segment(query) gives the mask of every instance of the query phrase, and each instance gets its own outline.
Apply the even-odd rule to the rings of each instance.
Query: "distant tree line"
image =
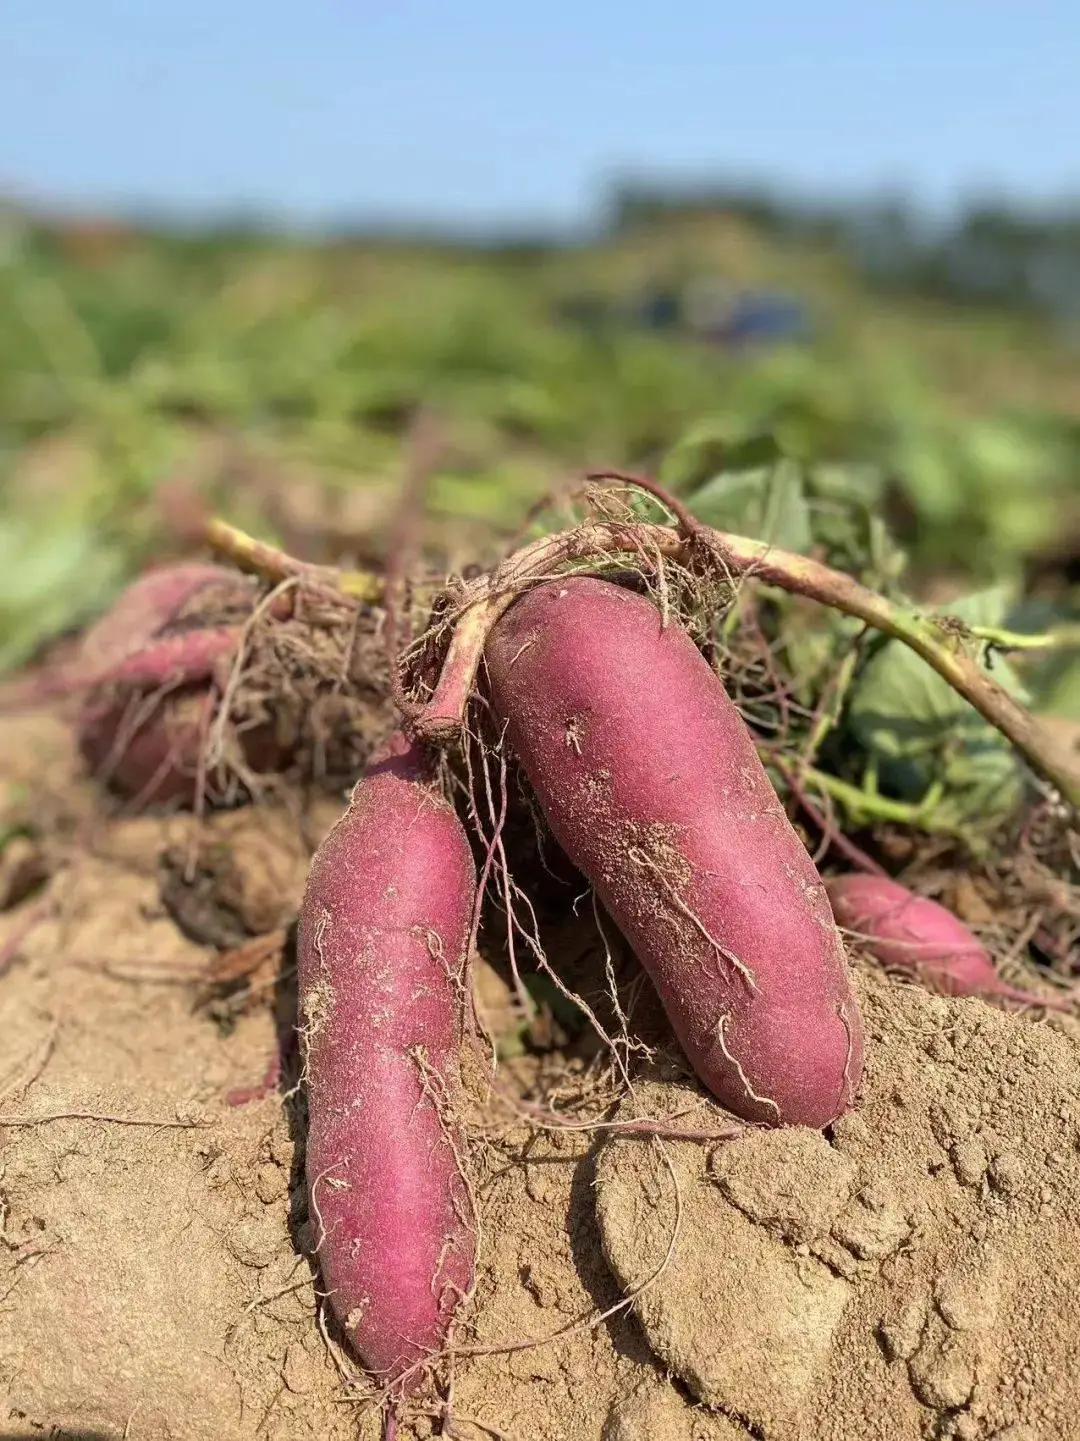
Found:
[[[818,242],[840,251],[865,282],[875,287],[964,303],[987,304],[1046,314],[1070,323],[1080,322],[1080,200],[1064,207],[1025,208],[1007,199],[969,204],[949,221],[933,223],[903,199],[891,198],[843,205],[799,203],[767,189],[707,188],[684,190],[645,185],[626,185],[616,188],[609,209],[609,228],[615,234],[685,218],[731,215],[774,238],[796,242]]]
[[[644,225],[657,226],[692,217],[733,216],[778,241],[821,244],[841,254],[865,283],[877,288],[959,303],[981,304],[1046,315],[1074,330],[1080,323],[1080,200],[1059,207],[1027,208],[1007,198],[968,205],[949,220],[933,222],[903,198],[874,199],[859,203],[803,202],[769,189],[719,185],[690,188],[628,182],[613,189],[605,214],[604,229],[613,238]],[[286,243],[341,248],[408,245],[439,250],[485,251],[509,264],[533,264],[558,245],[575,243],[571,236],[493,234],[484,241],[435,225],[427,228],[379,226],[356,217],[331,226],[289,233],[257,216],[224,216],[185,225],[163,219],[38,214],[0,196],[0,254],[19,236],[40,252],[62,252],[76,259],[104,261],[133,241],[152,242],[165,254],[206,266],[238,253]]]

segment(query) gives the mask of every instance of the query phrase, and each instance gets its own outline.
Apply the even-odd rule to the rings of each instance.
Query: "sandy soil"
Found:
[[[479,1101],[481,1067],[472,1062],[471,1161],[482,1225],[479,1285],[455,1338],[450,1435],[534,1441],[1051,1441],[1080,1436],[1080,1308],[1080,1027],[1010,1014],[859,976],[870,1043],[862,1104],[827,1136],[796,1129],[708,1145],[539,1129]],[[380,1424],[365,1387],[320,1315],[303,1186],[303,1105],[286,1085],[245,1106],[226,1099],[264,1074],[287,990],[256,946],[252,1005],[199,1004],[209,968],[253,939],[289,926],[311,851],[335,810],[232,813],[199,828],[192,819],[104,818],[96,792],[79,778],[64,727],[41,716],[4,727],[0,784],[6,818],[28,813],[54,837],[51,881],[0,916],[0,945],[34,919],[0,981],[0,1436],[143,1441],[277,1441],[377,1437]],[[723,1119],[680,1078],[675,1055],[641,1084],[634,1106],[665,1115],[695,1103],[705,1127]],[[551,1050],[507,1067],[508,1082],[561,1063]],[[495,970],[481,971],[488,1017],[507,1001]],[[438,1435],[435,1417],[417,1412],[402,1434]]]

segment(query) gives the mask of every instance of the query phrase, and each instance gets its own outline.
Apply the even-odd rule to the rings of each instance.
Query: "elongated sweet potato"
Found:
[[[73,665],[54,677],[58,684],[87,686],[99,683],[157,685],[182,678],[190,683],[208,677],[221,656],[231,654],[237,643],[238,628],[183,622],[185,614],[202,600],[251,602],[252,592],[249,580],[223,567],[199,561],[152,568],[141,575],[118,597],[111,609],[86,632]],[[165,637],[168,627],[179,624],[176,633]]]
[[[820,878],[777,798],[737,709],[683,628],[664,620],[649,600],[613,584],[584,577],[543,584],[515,601],[489,637],[485,655],[492,700],[558,842],[589,881],[655,983],[672,1025],[698,1077],[728,1108],[746,1119],[771,1124],[827,1125],[851,1105],[861,1075],[863,1037],[842,944]]]
[[[91,694],[83,705],[78,722],[78,749],[96,779],[122,796],[143,804],[191,806],[197,798],[214,697],[205,683],[154,692],[110,686]],[[254,773],[266,774],[286,766],[290,749],[278,741],[270,724],[262,724],[239,731],[234,738],[245,765]],[[222,779],[212,767],[201,777],[207,799],[221,799]]]
[[[124,796],[147,803],[192,802],[196,793],[200,751],[206,743],[208,693],[203,686],[194,686],[159,697],[114,690],[89,698],[82,708],[78,725],[79,751],[96,779]]]
[[[989,951],[956,915],[930,898],[919,896],[900,883],[884,877],[864,874],[847,874],[831,878],[825,883],[837,922],[861,942],[869,954],[885,968],[922,983],[927,989],[956,997],[978,996],[1058,1009],[1071,1009],[1071,999],[1035,995],[1004,982],[997,974]]]
[[[35,682],[39,696],[79,693],[83,697],[76,730],[80,752],[97,778],[121,794],[142,802],[191,804],[198,794],[212,701],[212,681],[223,673],[238,650],[243,622],[253,609],[255,594],[249,579],[220,566],[196,562],[154,568],[135,580],[84,637],[75,656],[64,666],[44,673]],[[235,738],[245,765],[252,771],[276,770],[285,755],[268,724],[246,729]],[[212,771],[201,778],[206,794],[215,796],[217,777]]]
[[[454,812],[431,783],[420,751],[398,734],[374,759],[353,792],[349,807],[313,859],[300,919],[298,941],[301,1024],[309,1102],[306,1172],[317,1250],[330,1304],[361,1360],[383,1381],[391,1384],[441,1346],[460,1300],[471,1288],[475,1249],[471,1205],[460,1162],[460,1133],[454,1119],[468,942],[477,879],[468,840]]]
[[[42,686],[61,694],[75,690],[84,696],[76,729],[80,752],[95,776],[122,795],[146,803],[193,803],[198,792],[200,764],[207,737],[211,680],[219,666],[226,666],[239,645],[240,625],[216,622],[215,615],[250,607],[254,600],[249,580],[220,566],[193,561],[152,569],[137,578],[98,622],[88,630],[72,662],[40,678]],[[208,791],[213,793],[213,777],[206,777]]]

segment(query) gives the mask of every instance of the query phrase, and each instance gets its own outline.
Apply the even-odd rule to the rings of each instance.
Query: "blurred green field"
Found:
[[[432,489],[432,515],[445,521],[455,559],[494,536],[511,534],[529,505],[568,472],[603,463],[651,469],[684,488],[705,484],[727,454],[746,469],[786,462],[842,480],[899,532],[918,585],[980,586],[1017,577],[1033,557],[1080,553],[1080,378],[1076,357],[1043,321],[1019,315],[871,297],[827,248],[778,244],[742,222],[701,217],[639,229],[608,242],[554,250],[341,240],[318,243],[255,235],[154,235],[96,225],[47,227],[10,215],[0,226],[0,669],[21,665],[45,639],[91,616],[163,542],[155,491],[178,476],[200,487],[227,517],[319,560],[366,553],[401,469],[403,427],[417,402],[437,407],[452,440]],[[701,273],[800,295],[811,313],[815,335],[805,343],[732,351],[620,321],[570,324],[560,312],[576,296],[620,302],[651,282]]]

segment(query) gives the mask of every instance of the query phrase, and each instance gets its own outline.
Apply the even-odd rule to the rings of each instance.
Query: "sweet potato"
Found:
[[[76,729],[80,752],[96,776],[121,794],[145,802],[194,802],[210,714],[211,681],[228,664],[238,647],[242,620],[255,603],[250,581],[220,566],[187,562],[148,571],[125,590],[108,613],[87,632],[72,662],[42,679],[43,688],[57,695],[76,691],[84,696]],[[268,726],[244,735],[241,749],[252,770],[273,769],[281,757]],[[208,793],[214,794],[214,776],[206,777]]]
[[[429,779],[422,752],[398,734],[372,759],[343,816],[322,844],[311,865],[298,931],[300,1022],[309,1105],[306,1171],[314,1236],[330,1305],[361,1360],[382,1381],[407,1390],[418,1366],[443,1344],[456,1307],[472,1285],[475,1245],[469,1192],[461,1168],[461,1134],[454,1118],[468,945],[476,885],[473,855],[460,821]]]
[[[850,932],[884,968],[920,982],[929,990],[956,997],[979,996],[1054,1008],[1072,1008],[1064,997],[1044,998],[1009,985],[999,978],[988,950],[958,917],[937,902],[914,893],[898,882],[880,876],[853,873],[832,877],[825,883],[837,923]]]
[[[205,743],[208,696],[204,687],[194,687],[157,698],[115,692],[88,700],[82,708],[77,729],[79,751],[94,777],[123,796],[149,803],[191,803],[195,798],[200,751]]]
[[[188,685],[158,694],[110,688],[88,698],[80,713],[77,729],[79,751],[95,777],[120,795],[143,804],[192,806],[198,795],[202,762],[213,717],[213,698],[206,685]],[[274,772],[288,763],[288,748],[279,743],[270,724],[247,728],[236,737],[244,764],[255,774]],[[211,769],[201,778],[208,800],[220,799],[220,777]]]
[[[677,1037],[697,1075],[724,1105],[750,1121],[823,1127],[851,1106],[862,1071],[863,1032],[842,944],[820,879],[765,773],[748,730],[717,677],[681,626],[665,621],[650,600],[613,584],[584,577],[544,583],[515,601],[490,635],[485,654],[491,699],[557,841],[588,880],[653,980]]]
[[[158,685],[182,678],[189,682],[210,677],[219,658],[236,650],[237,627],[184,623],[185,614],[201,603],[207,612],[216,608],[212,602],[252,604],[251,583],[237,573],[209,563],[193,562],[159,567],[144,572],[119,597],[108,612],[85,633],[70,675],[57,677],[70,684],[77,680],[84,686],[105,683]],[[176,634],[167,635],[168,627],[179,624]]]

